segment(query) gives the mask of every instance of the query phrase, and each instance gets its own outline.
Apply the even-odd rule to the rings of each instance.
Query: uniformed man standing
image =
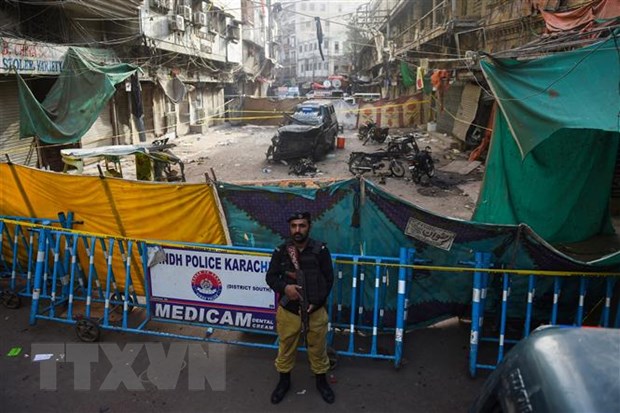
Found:
[[[323,399],[328,403],[334,403],[335,396],[325,377],[330,367],[326,342],[328,326],[328,317],[325,304],[333,284],[333,270],[330,252],[324,244],[309,237],[311,222],[311,217],[309,212],[296,212],[288,220],[291,238],[275,250],[272,255],[270,265],[266,275],[266,282],[281,297],[276,316],[276,326],[279,339],[279,349],[275,364],[276,369],[280,374],[280,379],[271,396],[271,402],[277,404],[283,399],[290,387],[290,373],[294,366],[302,328],[301,308],[300,301],[306,296],[309,319],[307,331],[307,352],[312,371],[316,376],[316,385]],[[299,271],[302,271],[305,292],[299,284],[298,278]]]

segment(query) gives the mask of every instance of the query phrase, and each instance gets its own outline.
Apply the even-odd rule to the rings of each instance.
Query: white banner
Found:
[[[35,42],[19,39],[4,37],[0,37],[0,48],[2,56],[0,62],[0,73],[16,73],[33,75],[36,74],[60,74],[62,67],[64,57],[68,49],[66,46],[57,46],[39,42]]]
[[[265,276],[269,265],[270,257],[207,252],[172,248],[164,248],[165,260],[151,267],[149,273],[151,304],[155,317],[184,321],[226,325],[265,330],[274,328],[275,313],[277,306],[275,294],[266,283]]]

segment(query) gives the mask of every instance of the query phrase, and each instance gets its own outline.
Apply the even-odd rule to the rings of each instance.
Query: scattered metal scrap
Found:
[[[309,158],[301,158],[289,166],[289,175],[293,174],[298,176],[313,175],[319,171],[313,161]]]

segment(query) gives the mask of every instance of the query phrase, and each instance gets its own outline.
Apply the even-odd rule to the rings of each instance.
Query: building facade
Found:
[[[277,29],[276,44],[277,60],[280,66],[277,72],[276,84],[290,86],[307,85],[312,82],[321,82],[331,75],[342,74],[348,75],[352,70],[350,51],[350,44],[348,38],[351,27],[349,23],[351,17],[357,6],[354,2],[340,2],[321,0],[280,3],[274,10],[274,22]],[[322,35],[321,50],[319,48],[318,24]]]
[[[109,51],[109,63],[131,63],[139,67],[138,75],[142,109],[137,111],[131,97],[133,85],[128,81],[116,86],[116,92],[79,144],[83,147],[139,143],[163,137],[202,132],[225,116],[226,104],[224,89],[239,82],[250,95],[258,92],[256,87],[246,87],[245,83],[253,84],[258,76],[270,77],[271,66],[252,67],[245,55],[252,54],[257,62],[264,62],[267,50],[267,36],[250,36],[257,31],[244,30],[242,0],[210,1],[182,0],[87,0],[67,2],[3,2],[0,6],[0,39],[2,50],[0,93],[6,99],[0,107],[0,150],[17,163],[58,169],[58,148],[48,148],[34,137],[20,138],[17,73],[23,78],[39,101],[43,100],[61,73],[64,57],[70,46]],[[253,48],[251,54],[243,37],[247,35]],[[259,24],[265,34],[268,26],[260,20]],[[252,8],[252,12],[260,13],[261,6]],[[247,25],[252,24],[252,19],[246,19]],[[136,112],[143,114],[137,119]]]

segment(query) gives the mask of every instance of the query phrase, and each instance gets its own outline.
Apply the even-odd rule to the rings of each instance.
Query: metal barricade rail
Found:
[[[41,221],[29,222],[1,218],[2,225],[17,225],[19,233],[30,233],[31,237],[23,243],[22,251],[29,251],[27,262],[20,266],[13,264],[19,261],[20,249],[11,248],[11,256],[5,260],[15,268],[15,282],[10,286],[22,295],[32,297],[29,323],[35,325],[40,319],[73,325],[79,338],[84,341],[98,341],[102,331],[107,330],[263,348],[277,348],[275,323],[276,297],[266,286],[264,274],[271,250],[185,243],[169,243],[104,236],[58,227],[62,222]],[[412,270],[406,266],[413,263],[414,250],[401,249],[400,257],[381,257],[332,253],[335,272],[334,286],[327,303],[329,318],[328,343],[338,355],[391,360],[397,368],[401,365],[406,321],[408,282]],[[271,295],[270,305],[260,309],[249,304],[208,302],[186,296],[166,297],[166,286],[169,279],[165,267],[176,268],[176,277],[180,274],[201,294],[216,289],[250,287]],[[219,277],[205,264],[209,260],[229,260],[232,255],[247,265],[248,275],[255,276],[253,284],[239,286],[222,278],[220,284],[204,282]],[[383,316],[387,308],[394,312],[395,324],[385,327]],[[184,325],[198,327],[192,334],[181,332],[175,327]],[[253,333],[234,338],[217,332],[232,332]],[[396,298],[388,299],[388,288]],[[190,260],[198,262],[195,267],[187,264]],[[165,325],[171,325],[172,332],[166,331]],[[248,292],[244,297],[252,297],[255,293]],[[265,324],[254,326],[256,320]],[[370,313],[370,322],[364,317]]]
[[[478,252],[475,256],[474,262],[466,263],[474,267],[473,279],[469,368],[470,376],[475,377],[478,369],[493,370],[502,361],[509,346],[529,336],[535,325],[570,325],[580,327],[584,325],[587,314],[585,310],[590,309],[590,313],[601,312],[598,321],[588,323],[592,326],[620,328],[620,288],[617,289],[618,275],[600,274],[577,274],[569,272],[533,271],[502,269],[491,270],[491,254]],[[493,363],[479,363],[480,344],[484,342],[497,343],[497,354]],[[586,305],[588,286],[596,281],[603,290],[601,300]],[[560,299],[563,293],[563,285],[578,277],[578,283],[573,280],[573,286],[577,284],[576,291],[571,291],[571,295],[563,304]],[[546,298],[536,294],[536,286],[543,282],[552,284],[552,295]],[[511,299],[511,292],[514,282],[519,282],[525,289],[520,301]],[[485,318],[495,303],[494,325],[486,329]],[[524,313],[519,312],[518,317],[509,317],[510,305],[525,309]],[[615,314],[615,321],[612,325],[612,300],[619,300]],[[517,321],[509,327],[509,321]],[[561,319],[560,312],[567,314]],[[574,302],[569,299],[576,295]],[[494,280],[496,285],[491,285]]]

